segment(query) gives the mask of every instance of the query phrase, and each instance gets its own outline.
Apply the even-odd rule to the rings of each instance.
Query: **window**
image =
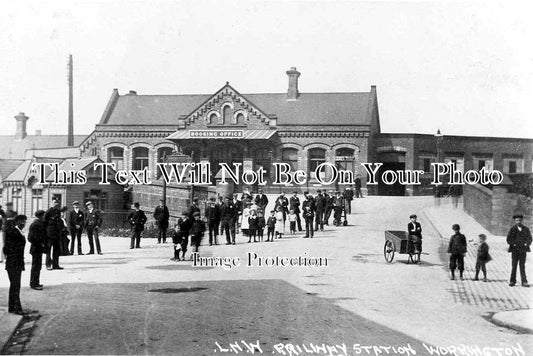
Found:
[[[449,157],[445,157],[445,160],[444,160],[446,164],[451,163],[453,164],[454,168],[458,171],[464,172],[464,158],[456,156],[452,157],[451,156]]]
[[[160,163],[161,163],[165,162],[166,158],[172,154],[173,150],[172,148],[168,147],[162,147],[164,148],[159,148],[157,152],[157,162]],[[158,167],[157,170],[157,179],[159,179],[161,175],[162,174],[160,169]]]
[[[38,210],[42,210],[43,208],[43,190],[41,189],[32,189],[32,205],[31,212],[34,212]]]
[[[135,170],[142,170],[146,167],[148,167],[149,161],[149,149],[144,147],[137,147],[133,149],[133,160],[132,169]]]
[[[114,163],[115,165],[115,169],[118,170],[123,170],[124,168],[124,149],[119,147],[112,147],[108,149],[108,163]]]
[[[245,120],[245,118],[243,114],[242,113],[238,113],[235,118],[235,122],[233,123],[238,124],[244,124]]]
[[[107,207],[107,203],[108,197],[107,193],[100,190],[94,190],[92,189],[89,191],[84,192],[84,205],[89,201],[90,201],[94,204],[95,209],[105,211]]]
[[[346,148],[336,149],[335,156],[336,166],[341,169],[343,170],[347,170],[353,172],[354,172],[355,166],[355,157],[354,155],[355,151],[354,149]]]
[[[316,168],[321,164],[325,162],[326,162],[325,155],[326,151],[324,149],[318,148],[314,148],[310,150],[309,151],[309,165],[308,165],[311,179],[312,178],[316,178],[315,173]],[[325,171],[326,170],[321,171],[324,173]]]
[[[508,174],[519,173],[523,173],[524,171],[524,160],[520,158],[505,158],[503,159],[504,169],[504,173],[510,173]]]
[[[436,156],[429,154],[423,154],[419,155],[419,166],[424,172],[425,173],[429,173],[433,172],[433,167],[431,164],[436,162]]]
[[[262,147],[255,150],[254,158],[256,169],[258,169],[260,165],[264,169],[266,176],[268,176],[270,172],[270,168],[271,164],[270,155],[268,149],[264,147]]]
[[[23,212],[22,211],[21,209],[23,208],[22,203],[22,188],[12,188],[12,196],[13,210],[19,213],[19,214]]]
[[[231,108],[229,105],[225,105],[223,109],[222,115],[223,119],[223,123],[229,122],[236,123],[231,121],[233,120],[231,117]]]
[[[219,125],[221,123],[219,122],[218,121],[218,115],[217,117],[216,113],[212,113],[209,117],[209,122],[207,123],[212,124],[214,124],[216,121]]]
[[[478,170],[480,170],[484,167],[489,171],[493,170],[493,162],[492,157],[481,157],[477,156],[479,157],[474,157],[474,168]]]
[[[298,150],[294,148],[284,148],[282,151],[282,162],[287,163],[291,166],[291,170],[293,171],[298,169]]]

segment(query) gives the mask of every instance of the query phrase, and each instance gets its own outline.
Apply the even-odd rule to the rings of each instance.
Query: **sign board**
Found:
[[[205,138],[226,139],[242,139],[244,136],[244,130],[189,130],[189,138]]]

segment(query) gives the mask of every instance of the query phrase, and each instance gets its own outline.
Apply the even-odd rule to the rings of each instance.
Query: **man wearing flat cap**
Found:
[[[530,230],[522,224],[523,215],[517,214],[513,216],[515,224],[509,231],[507,237],[507,242],[509,246],[509,252],[511,253],[512,263],[512,267],[509,286],[514,287],[516,284],[516,278],[517,268],[519,265],[520,271],[522,287],[529,287],[525,271],[525,267],[527,252],[530,252],[530,246],[532,242],[532,236]]]
[[[61,248],[61,234],[64,227],[64,224],[61,218],[61,211],[59,207],[59,200],[53,200],[50,208],[45,213],[44,219],[46,226],[47,240],[46,261],[46,265],[48,270],[64,269],[59,266],[59,259]]]
[[[44,221],[45,210],[37,210],[35,213],[36,220],[29,226],[28,240],[31,244],[30,253],[32,256],[32,263],[30,277],[30,288],[37,290],[42,290],[43,286],[40,282],[40,273],[42,266],[42,255],[46,250],[46,227]]]
[[[73,256],[74,250],[74,246],[77,238],[77,255],[83,255],[82,250],[81,236],[83,231],[84,226],[85,216],[84,212],[79,208],[79,202],[75,200],[72,204],[73,209],[70,212],[68,219],[68,223],[71,236],[72,239],[69,253]]]
[[[7,202],[6,205],[6,210],[3,215],[2,218],[2,235],[0,239],[0,261],[4,260],[3,246],[4,246],[6,236],[6,232],[13,227],[14,227],[14,218],[18,215],[16,211],[13,210],[13,203],[11,202]]]
[[[134,205],[135,210],[128,215],[127,219],[131,225],[132,233],[130,247],[130,249],[137,248],[141,248],[140,245],[141,235],[144,230],[144,225],[147,220],[147,218],[143,210],[140,209],[140,205],[137,201]]]
[[[101,255],[101,247],[99,239],[99,230],[103,222],[100,211],[94,208],[93,202],[89,201],[85,203],[87,210],[85,216],[84,227],[86,228],[87,234],[90,250],[88,254],[94,254],[94,244],[96,244],[96,249],[98,254]]]

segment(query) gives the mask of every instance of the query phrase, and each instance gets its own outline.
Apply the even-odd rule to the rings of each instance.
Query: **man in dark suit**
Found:
[[[323,221],[325,225],[329,225],[329,219],[333,210],[333,206],[334,196],[333,197],[334,192],[332,191],[331,190],[329,195],[325,190],[324,195],[325,201],[325,205],[324,216]]]
[[[166,243],[166,235],[169,223],[169,212],[168,208],[165,204],[165,201],[161,199],[158,206],[155,209],[153,215],[158,227],[158,243]]]
[[[24,215],[17,215],[13,221],[13,226],[6,231],[5,245],[3,249],[6,259],[5,266],[10,282],[8,305],[8,312],[21,315],[23,312],[20,300],[21,274],[24,269],[24,251],[26,240],[22,231],[28,218]]]
[[[345,201],[346,205],[346,212],[347,214],[351,214],[351,203],[353,199],[354,195],[354,191],[349,187],[347,187],[344,192]]]
[[[28,236],[28,240],[31,244],[30,253],[32,256],[32,262],[30,278],[30,288],[37,290],[42,290],[43,286],[40,282],[40,273],[42,266],[42,255],[46,250],[46,228],[44,220],[45,211],[39,210],[35,212],[36,219],[30,226]]]
[[[84,212],[79,208],[79,202],[75,200],[72,204],[73,208],[69,215],[68,220],[69,228],[72,240],[69,253],[73,256],[74,250],[75,241],[77,238],[77,251],[78,255],[83,255],[82,250],[81,236],[83,231],[84,226],[85,216]]]
[[[3,214],[2,217],[2,235],[0,241],[0,247],[2,247],[2,251],[0,251],[0,261],[3,261],[3,248],[5,240],[5,235],[7,231],[8,230],[13,227],[14,227],[14,219],[16,215],[18,215],[16,211],[13,210],[13,203],[11,202],[7,202],[6,205],[6,210]]]
[[[509,252],[511,253],[512,261],[512,267],[510,281],[510,286],[512,287],[516,285],[516,281],[517,265],[520,269],[521,281],[523,287],[529,287],[526,275],[525,268],[527,253],[530,252],[530,246],[532,242],[532,236],[530,230],[522,224],[523,219],[523,215],[518,214],[513,216],[515,224],[509,231],[507,237],[507,242],[509,246]]]
[[[225,203],[222,204],[220,208],[221,229],[226,235],[227,245],[235,244],[235,236],[236,232],[235,228],[236,222],[238,218],[238,212],[237,208],[232,200],[232,198],[228,196],[226,199]]]
[[[194,221],[194,214],[196,213],[200,213],[200,209],[198,205],[198,198],[194,198],[192,201],[192,203],[189,207],[189,211],[188,209],[189,215],[189,219],[192,221]]]
[[[410,249],[414,249],[414,253],[420,253],[422,250],[422,231],[421,224],[417,222],[417,215],[413,214],[410,217],[410,221],[407,226],[408,236],[410,244]]]
[[[46,254],[46,265],[48,270],[57,269],[64,269],[59,266],[59,257],[61,253],[61,234],[64,228],[64,224],[61,218],[61,211],[59,207],[59,200],[53,200],[52,205],[45,213],[44,219],[46,226],[47,247]]]
[[[216,204],[216,198],[212,197],[206,209],[205,214],[207,221],[209,232],[209,243],[210,247],[213,244],[218,245],[217,237],[218,233],[218,228],[220,221],[220,208],[218,204]]]
[[[259,190],[258,195],[256,195],[255,199],[255,203],[260,207],[264,214],[267,211],[265,210],[268,204],[268,198],[263,192],[263,190]]]
[[[130,223],[132,231],[131,241],[130,245],[130,249],[137,248],[141,248],[140,246],[141,234],[144,229],[144,225],[147,220],[147,218],[143,210],[140,209],[140,205],[137,201],[134,205],[135,211],[130,213],[127,219]]]
[[[293,210],[296,215],[296,220],[298,228],[298,231],[302,231],[301,221],[300,214],[301,213],[300,206],[300,201],[297,195],[297,191],[293,192],[293,196],[289,198],[289,204],[290,210]]]
[[[88,201],[86,204],[87,209],[85,221],[84,225],[86,229],[90,250],[88,254],[94,254],[94,243],[96,243],[96,247],[98,255],[102,255],[100,243],[99,238],[99,230],[102,224],[102,219],[100,211],[96,210],[92,202]]]
[[[317,195],[315,199],[315,212],[316,210],[315,219],[315,231],[317,231],[320,227],[320,231],[323,231],[324,221],[324,216],[326,208],[326,203],[327,203],[326,199],[322,194],[321,190],[317,190]]]

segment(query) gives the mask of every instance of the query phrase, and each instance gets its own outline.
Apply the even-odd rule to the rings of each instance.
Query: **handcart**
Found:
[[[342,207],[341,213],[339,219],[335,219],[335,217],[333,221],[334,226],[347,226],[348,224],[347,218],[346,209],[345,207]],[[341,224],[341,220],[342,218],[342,222]]]
[[[384,256],[386,261],[391,264],[394,259],[395,253],[404,254],[409,254],[408,263],[411,262],[415,264],[420,263],[420,251],[415,251],[415,247],[413,242],[409,240],[409,236],[406,231],[390,230],[386,230],[385,235]]]

